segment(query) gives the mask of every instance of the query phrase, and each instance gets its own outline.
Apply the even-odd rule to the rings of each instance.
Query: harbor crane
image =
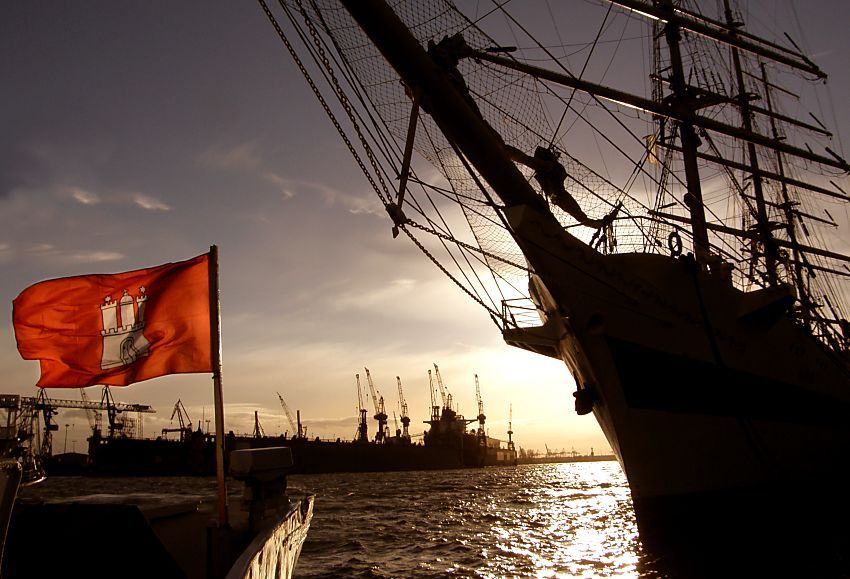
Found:
[[[485,438],[485,431],[484,426],[486,418],[483,407],[483,401],[481,396],[478,375],[474,374],[475,384],[475,392],[478,409],[478,414],[477,418],[479,424],[477,434],[480,441],[483,442]]]
[[[294,419],[290,409],[279,392],[276,393],[289,423],[293,437],[300,439],[304,438],[306,435],[305,431],[302,427],[300,421],[300,416],[297,421]]]
[[[446,391],[448,390],[444,386],[438,367],[436,363],[434,363],[435,376],[438,384],[444,408],[448,410],[452,410],[452,395]]]
[[[363,400],[362,391],[359,374],[355,374],[356,379],[358,399],[358,409],[359,415],[358,428],[355,437],[355,441],[364,443],[368,442],[368,434],[367,411],[364,407]]]
[[[28,404],[22,403],[22,396],[15,394],[0,394],[0,415],[3,423],[0,427],[0,453],[5,458],[15,457],[19,461],[22,471],[22,482],[32,484],[44,480],[46,474],[42,466],[41,455],[41,448],[38,442],[38,413],[32,403]]]
[[[410,420],[407,403],[404,397],[401,380],[399,376],[397,376],[397,382],[400,407],[401,420],[403,431],[402,429],[401,437],[409,441],[410,439],[409,428]]]
[[[59,425],[52,422],[53,418],[58,412],[53,405],[49,403],[45,390],[41,389],[38,393],[34,407],[34,416],[41,410],[44,427],[44,436],[41,442],[40,452],[41,456],[48,456],[52,455],[52,440],[54,431],[58,431]]]
[[[436,402],[435,393],[435,389],[433,383],[433,378],[431,370],[429,368],[428,372],[429,382],[429,386],[431,401],[431,407],[432,411],[431,418],[431,422],[439,421],[440,417],[440,406]]]
[[[162,428],[162,435],[164,436],[170,432],[178,432],[180,436],[180,441],[186,441],[190,436],[192,432],[192,422],[180,398],[175,404],[170,420],[173,424],[175,417],[177,418],[179,427],[175,428]]]
[[[85,411],[91,432],[93,433],[100,430],[101,424],[101,414],[89,407],[85,407]],[[90,402],[84,388],[79,388],[81,399],[84,403],[89,404]]]
[[[507,435],[508,433],[508,441],[507,445],[509,450],[514,450],[515,448],[512,439],[513,430],[512,429],[512,403],[509,407],[509,421]],[[548,446],[547,449],[548,452]]]
[[[53,417],[58,413],[57,408],[101,410],[106,410],[110,421],[109,435],[114,436],[115,431],[123,429],[123,422],[117,420],[118,415],[125,412],[135,412],[139,414],[137,423],[141,424],[141,413],[155,413],[154,409],[147,405],[117,403],[113,400],[108,387],[104,385],[104,394],[100,403],[83,400],[50,399],[46,393],[46,389],[40,389],[37,397],[20,397],[19,402],[21,410],[20,415],[30,417],[29,420],[34,420],[40,413],[43,422],[44,434],[39,452],[43,456],[48,456],[52,454],[52,433],[58,430],[59,426],[53,422]],[[94,435],[99,435],[99,431],[95,431]]]
[[[375,408],[375,414],[373,418],[378,422],[378,432],[376,433],[375,440],[378,444],[386,441],[388,428],[387,425],[388,417],[385,410],[384,400],[382,396],[379,397],[376,393],[369,369],[364,367],[366,374],[367,380]]]
[[[258,411],[254,410],[254,423],[253,438],[261,438],[265,436],[265,434],[258,417]]]

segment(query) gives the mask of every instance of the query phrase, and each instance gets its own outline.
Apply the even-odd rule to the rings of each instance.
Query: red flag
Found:
[[[40,282],[24,290],[13,302],[13,320],[18,349],[24,359],[39,359],[41,367],[40,387],[83,387],[97,384],[121,386],[171,373],[211,372],[209,255],[205,254],[189,260],[119,274],[78,276]]]

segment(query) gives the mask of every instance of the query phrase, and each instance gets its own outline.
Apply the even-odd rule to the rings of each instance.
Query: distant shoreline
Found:
[[[615,455],[611,454],[603,454],[599,455],[560,456],[539,456],[531,458],[527,457],[517,458],[517,464],[536,464],[559,463],[582,462],[613,461],[617,460]]]

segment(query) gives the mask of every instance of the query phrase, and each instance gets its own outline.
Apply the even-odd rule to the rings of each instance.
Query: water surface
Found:
[[[365,474],[340,474],[290,477],[290,484],[317,493],[314,521],[297,569],[297,578],[342,577],[637,577],[639,542],[626,480],[616,462],[521,465],[515,468],[496,468]]]

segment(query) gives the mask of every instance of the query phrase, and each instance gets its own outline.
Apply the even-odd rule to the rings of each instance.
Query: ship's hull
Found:
[[[88,474],[100,476],[211,476],[215,474],[215,450],[214,437],[194,432],[183,440],[116,438],[93,437],[89,439],[89,450],[88,461],[77,474]],[[74,474],[60,471],[54,474]]]
[[[463,454],[460,449],[448,447],[430,447],[414,444],[389,444],[361,443],[342,441],[300,440],[296,439],[283,442],[293,450],[296,473],[309,474],[344,472],[369,472],[431,470],[463,468],[465,466]],[[245,448],[280,444],[280,438],[269,437],[263,438],[251,438],[247,437],[236,440],[236,448]]]
[[[850,382],[847,362],[830,352],[783,314],[791,300],[780,290],[743,293],[728,282],[700,271],[691,260],[652,255],[599,255],[563,230],[548,227],[531,209],[509,209],[509,217],[534,272],[530,287],[544,323],[537,329],[504,332],[508,343],[564,360],[578,384],[577,406],[593,412],[627,476],[641,531],[689,522],[692,527],[763,525],[769,512],[790,520],[811,515],[826,502],[832,511],[848,508],[850,501],[837,482],[846,479],[850,454]]]
[[[516,451],[478,444],[474,436],[464,436],[464,441],[456,445],[411,444],[395,438],[384,444],[313,440],[290,440],[282,442],[292,449],[295,462],[295,472],[305,474],[343,472],[373,472],[452,469],[491,466],[516,466]],[[245,437],[235,440],[235,448],[243,448],[281,444],[281,439],[272,437],[256,438]]]
[[[139,578],[181,579],[202,577],[216,579],[289,579],[292,575],[311,524],[315,497],[311,495],[290,496],[286,507],[268,516],[269,521],[256,530],[250,528],[247,514],[235,507],[230,510],[229,525],[223,528],[216,525],[214,501],[199,501],[197,496],[159,491],[127,494],[94,494],[18,502],[12,514],[6,552],[2,564],[3,578],[28,579],[35,577]],[[44,547],[45,532],[50,535],[50,547]],[[69,481],[69,494],[75,487],[75,481]]]
[[[395,439],[385,444],[299,439],[285,439],[281,437],[228,437],[225,441],[226,451],[279,446],[286,446],[292,449],[294,460],[293,473],[302,474],[345,472],[374,472],[451,469],[490,466],[516,466],[516,451],[477,445],[474,439],[470,444],[446,445],[427,445],[406,443]],[[91,474],[103,476],[154,476],[193,475],[210,476],[215,473],[214,441],[211,437],[198,436],[185,441],[143,440],[125,438],[99,439],[90,443],[89,463],[78,474]]]

